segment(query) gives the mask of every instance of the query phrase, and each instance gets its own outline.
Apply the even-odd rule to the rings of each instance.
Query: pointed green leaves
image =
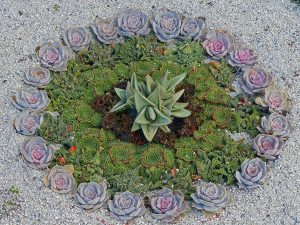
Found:
[[[148,75],[145,77],[145,82],[139,83],[135,74],[133,73],[130,81],[127,85],[126,90],[115,88],[115,92],[121,100],[112,108],[111,112],[124,110],[130,107],[134,107],[138,114],[132,127],[132,131],[142,130],[147,140],[152,141],[159,127],[165,132],[170,132],[168,125],[172,123],[173,117],[183,118],[188,116],[192,113],[184,108],[189,104],[187,103],[180,103],[176,102],[183,96],[184,90],[181,90],[175,93],[175,89],[178,84],[183,81],[186,76],[186,73],[181,74],[169,80],[168,79],[168,71],[161,80],[160,82],[152,80],[154,79]]]

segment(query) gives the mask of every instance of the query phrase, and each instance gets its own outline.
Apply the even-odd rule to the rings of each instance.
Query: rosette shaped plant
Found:
[[[74,191],[76,187],[75,180],[73,176],[74,170],[73,166],[69,165],[62,166],[56,165],[44,176],[43,181],[45,185],[45,186],[49,187],[54,191],[62,194],[67,193],[73,192]]]
[[[254,65],[257,59],[257,57],[255,53],[252,49],[246,48],[241,48],[230,52],[230,53],[228,61],[229,64],[235,67],[243,68],[245,67]]]
[[[147,15],[143,13],[138,10],[130,9],[126,10],[122,13],[122,14],[118,16],[118,22],[119,34],[126,37],[131,37],[136,35],[140,35],[144,36],[148,34],[151,30],[149,27],[149,19]]]
[[[263,98],[260,97],[256,98],[256,103],[261,105],[264,107],[269,107],[270,112],[284,113],[288,111],[290,107],[290,103],[288,99],[288,96],[286,92],[282,90],[276,90],[272,87],[265,90],[265,94]]]
[[[163,189],[155,191],[150,195],[150,199],[149,199],[151,206],[152,211],[151,215],[156,219],[160,220],[163,222],[174,222],[178,219],[180,215],[186,211],[187,207],[188,207],[186,202],[184,202],[184,197],[181,191],[172,191],[171,189],[167,188],[163,188]]]
[[[61,45],[60,43],[56,42],[46,42],[41,46],[37,48],[37,57],[40,61],[42,65],[44,67],[54,71],[61,71],[65,70],[67,66],[69,50],[68,48]]]
[[[273,113],[268,116],[269,117],[264,116],[261,120],[261,126],[259,127],[258,128],[259,131],[263,133],[271,134],[278,137],[286,138],[289,133],[290,133],[291,127],[290,123],[286,117],[282,115],[275,113]]]
[[[50,101],[46,92],[46,91],[37,90],[36,88],[31,87],[24,90],[19,90],[13,98],[13,104],[17,109],[22,110],[28,109],[33,110],[41,110],[45,109],[48,105]]]
[[[158,39],[162,42],[168,42],[173,40],[178,37],[180,33],[181,21],[181,20],[178,14],[174,11],[166,9],[160,9],[154,16],[151,21],[152,23],[153,29]]]
[[[50,83],[51,79],[50,71],[48,69],[40,67],[41,66],[35,66],[37,67],[30,68],[28,72],[26,74],[25,72],[24,82],[27,84],[40,88],[45,88],[46,85]]]
[[[254,139],[252,144],[254,149],[255,151],[256,149],[257,154],[269,160],[276,160],[282,152],[284,145],[284,144],[283,140],[272,135],[262,134],[258,134]]]
[[[180,30],[180,39],[184,40],[189,39],[195,40],[199,40],[204,33],[206,29],[206,19],[202,17],[195,18],[187,17],[182,20],[182,22]]]
[[[43,120],[42,116],[37,114],[34,112],[27,110],[23,111],[22,111],[16,119],[14,124],[15,126],[16,132],[21,134],[24,135],[33,135],[35,134],[37,129],[39,128],[43,121]]]
[[[102,43],[106,44],[110,44],[115,41],[118,35],[118,30],[117,25],[115,19],[104,19],[96,18],[94,24],[91,25],[91,28],[99,41]]]
[[[234,40],[233,38],[227,31],[223,30],[214,30],[210,31],[206,34],[204,42],[202,44],[205,49],[210,56],[215,59],[219,59],[225,56],[233,49],[234,45]]]
[[[204,210],[210,212],[216,212],[218,211],[229,204],[229,197],[225,187],[221,185],[217,185],[213,183],[210,183],[202,181],[196,186],[196,193],[191,194],[191,196],[194,202],[192,204],[193,207],[199,210]]]
[[[241,166],[241,171],[236,171],[236,179],[238,180],[238,184],[239,188],[244,189],[251,189],[259,187],[265,180],[267,176],[267,170],[266,163],[260,159],[259,158],[256,158],[252,159],[245,159]]]
[[[113,216],[113,217],[124,221],[128,221],[140,216],[142,216],[145,211],[145,209],[143,201],[140,195],[127,191],[120,193],[116,193],[113,199],[114,200],[109,200],[108,205],[108,207],[110,211],[111,216]]]
[[[273,76],[269,73],[262,69],[258,68],[250,68],[252,69],[247,69],[244,73],[240,83],[241,83],[241,86],[244,91],[249,94],[260,93],[264,92],[266,88],[273,86],[274,82]]]
[[[120,99],[120,100],[111,110],[111,112],[123,110],[130,107],[134,108],[137,112],[137,116],[132,127],[132,131],[136,131],[142,129],[144,135],[149,142],[153,139],[158,129],[159,128],[166,132],[170,131],[168,125],[172,122],[172,118],[175,117],[182,118],[187,117],[192,113],[184,108],[187,106],[187,103],[179,103],[177,102],[185,91],[183,90],[175,93],[175,87],[186,77],[186,72],[169,80],[167,72],[160,82],[155,82],[148,74],[146,77],[146,81],[143,83],[138,83],[135,74],[132,75],[131,82],[128,83],[126,90],[116,88],[115,90]]]
[[[84,50],[88,48],[91,40],[91,36],[89,32],[86,28],[82,27],[80,27],[73,29],[69,29],[64,31],[62,36],[64,43],[74,51],[80,51]]]
[[[102,181],[101,183],[92,182],[86,183],[80,183],[74,196],[75,200],[81,208],[88,210],[94,210],[99,208],[108,200],[107,185],[106,181]]]
[[[29,140],[25,141],[24,143],[20,145],[19,149],[21,154],[26,162],[32,167],[38,169],[43,169],[47,167],[50,163],[56,150],[56,148],[52,145],[46,146],[46,142],[43,138],[39,137]]]

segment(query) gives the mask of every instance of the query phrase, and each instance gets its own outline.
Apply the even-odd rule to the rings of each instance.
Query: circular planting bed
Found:
[[[20,153],[29,165],[38,169],[45,169],[44,184],[59,193],[72,193],[78,206],[87,210],[96,210],[101,207],[107,207],[113,217],[127,222],[148,212],[156,219],[165,222],[175,222],[191,207],[209,213],[217,213],[231,202],[225,186],[237,184],[240,188],[251,189],[262,185],[270,173],[266,162],[277,160],[282,152],[284,142],[290,130],[290,125],[284,114],[289,110],[289,102],[286,93],[274,88],[273,76],[261,67],[255,65],[257,57],[253,50],[236,44],[232,35],[223,30],[207,30],[205,17],[193,18],[180,16],[174,11],[162,9],[149,16],[137,10],[128,9],[115,19],[96,19],[90,28],[77,28],[66,30],[62,36],[62,43],[48,42],[35,49],[41,65],[28,69],[23,80],[32,87],[20,90],[13,97],[13,104],[22,111],[15,120],[15,129],[19,134],[33,136],[20,145]]]

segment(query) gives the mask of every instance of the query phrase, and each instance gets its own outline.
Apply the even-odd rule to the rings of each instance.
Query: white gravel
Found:
[[[260,63],[273,72],[279,85],[287,89],[293,104],[290,117],[294,130],[287,144],[282,158],[273,167],[272,177],[267,185],[251,192],[240,191],[235,188],[231,189],[233,199],[231,204],[223,213],[220,219],[215,219],[205,224],[275,225],[280,224],[293,225],[300,224],[300,128],[300,33],[300,8],[286,0],[215,0],[211,1],[191,0],[91,0],[0,0],[0,129],[0,189],[9,188],[14,185],[20,189],[21,207],[7,215],[0,215],[0,224],[24,225],[35,224],[60,224],[64,225],[85,224],[105,225],[120,224],[108,217],[106,211],[91,213],[85,213],[78,209],[69,195],[59,195],[44,187],[41,181],[42,172],[31,169],[24,164],[18,157],[18,145],[24,138],[14,133],[12,123],[18,111],[11,106],[10,97],[19,88],[23,86],[19,72],[27,68],[32,62],[31,57],[34,52],[35,47],[45,41],[58,39],[64,29],[78,25],[86,25],[94,20],[96,15],[103,17],[108,17],[116,15],[126,7],[136,7],[148,12],[162,6],[170,8],[188,15],[207,17],[209,28],[223,28],[235,34],[239,43],[252,47],[260,54]],[[188,214],[180,224],[201,224],[201,213],[193,212]],[[158,224],[147,215],[129,224]]]

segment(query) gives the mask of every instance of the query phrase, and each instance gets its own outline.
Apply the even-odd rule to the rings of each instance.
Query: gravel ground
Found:
[[[199,0],[149,0],[145,1],[137,0],[47,0],[0,0],[0,63],[1,67],[0,78],[0,152],[0,208],[3,208],[3,199],[11,198],[8,189],[13,186],[20,190],[19,199],[16,200],[16,193],[11,193],[12,203],[16,201],[16,206],[0,212],[0,224],[20,224],[24,225],[35,224],[85,224],[110,225],[119,223],[110,219],[107,215],[107,211],[91,213],[86,213],[77,208],[69,195],[59,195],[44,187],[41,181],[43,172],[30,169],[18,157],[18,145],[24,138],[15,134],[12,125],[14,119],[18,112],[10,103],[10,97],[15,91],[23,86],[20,73],[33,63],[32,56],[37,45],[49,40],[56,40],[65,28],[77,25],[86,25],[93,21],[96,15],[102,17],[116,15],[126,7],[135,7],[147,12],[151,12],[157,8],[164,6],[187,15],[207,17],[209,28],[223,28],[235,33],[238,42],[244,45],[253,47],[260,55],[260,63],[273,72],[279,85],[287,89],[293,103],[293,107],[289,116],[294,128],[291,138],[287,141],[285,151],[282,158],[273,167],[272,177],[265,186],[250,192],[237,190],[237,188],[231,188],[232,197],[232,204],[222,213],[221,218],[212,220],[205,224],[241,224],[245,225],[276,224],[284,224],[291,225],[300,224],[300,156],[299,152],[300,142],[298,138],[300,134],[300,91],[300,8],[286,0],[216,0],[207,2]],[[202,215],[194,211],[187,214],[184,220],[178,224],[201,224]],[[147,215],[129,224],[158,224]]]

